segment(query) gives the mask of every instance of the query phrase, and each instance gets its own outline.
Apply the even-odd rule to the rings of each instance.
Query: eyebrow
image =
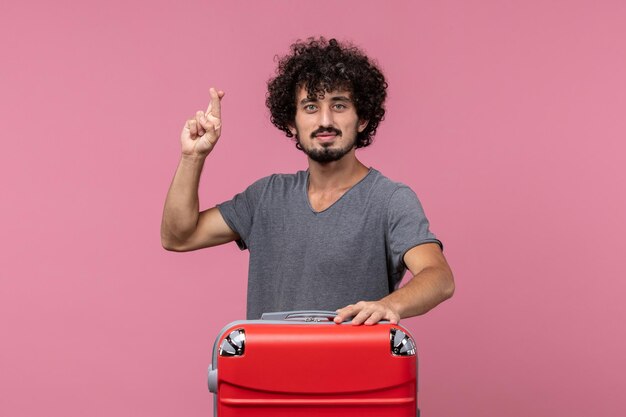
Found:
[[[349,97],[341,95],[337,95],[330,98],[331,102],[340,102],[338,101],[347,102],[352,102],[352,101]],[[314,98],[306,97],[300,101],[301,106],[302,105],[318,101],[317,97]]]

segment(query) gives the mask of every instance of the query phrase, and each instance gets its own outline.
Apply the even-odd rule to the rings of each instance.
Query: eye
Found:
[[[303,108],[305,112],[310,113],[311,113],[317,110],[317,106],[313,104],[308,104],[303,107]]]
[[[335,109],[340,111],[344,110],[348,108],[349,107],[344,104],[340,103],[336,103],[334,106]]]

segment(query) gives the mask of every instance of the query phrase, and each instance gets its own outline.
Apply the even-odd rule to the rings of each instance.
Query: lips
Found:
[[[312,137],[316,139],[319,143],[324,144],[332,143],[337,137],[341,135],[341,131],[339,129],[331,128],[320,128],[312,132]]]
[[[332,133],[320,133],[322,134],[317,134],[315,137],[318,141],[324,143],[333,141],[337,136],[336,134]]]

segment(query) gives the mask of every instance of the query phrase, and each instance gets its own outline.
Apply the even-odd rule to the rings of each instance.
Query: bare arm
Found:
[[[210,88],[211,100],[206,112],[198,111],[195,116],[186,122],[181,135],[181,159],[166,198],[161,227],[161,243],[166,250],[187,251],[221,244],[237,239],[238,235],[228,227],[217,208],[212,208],[199,213],[198,187],[203,166],[206,158],[217,142],[221,134],[221,99],[225,93]]]
[[[435,243],[427,243],[412,248],[404,255],[404,262],[413,275],[412,279],[404,286],[378,301],[361,301],[338,310],[335,322],[339,323],[350,317],[353,317],[352,324],[374,324],[381,320],[388,320],[393,323],[398,323],[400,319],[423,314],[430,310],[453,295],[455,286],[452,273],[439,246]]]

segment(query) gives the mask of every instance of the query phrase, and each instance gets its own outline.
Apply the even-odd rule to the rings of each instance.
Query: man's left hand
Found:
[[[362,301],[337,310],[337,315],[334,319],[334,322],[339,324],[353,316],[352,325],[359,325],[364,324],[367,325],[372,325],[377,323],[382,320],[387,320],[393,324],[398,324],[400,317],[399,313],[388,303],[382,300],[369,302]]]

